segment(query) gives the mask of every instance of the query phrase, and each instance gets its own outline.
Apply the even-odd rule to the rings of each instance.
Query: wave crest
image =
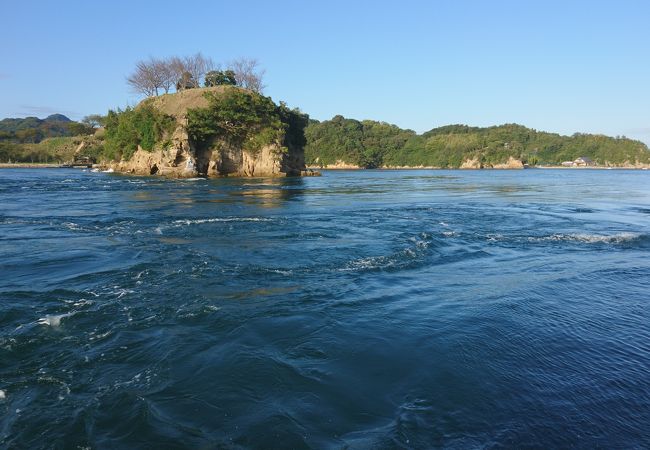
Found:
[[[253,217],[227,217],[225,218],[216,218],[194,219],[186,219],[176,220],[171,223],[176,226],[185,225],[202,224],[206,223],[229,222],[269,222],[273,220],[269,218]]]
[[[556,234],[539,238],[530,238],[530,240],[537,241],[569,241],[590,244],[622,244],[641,243],[650,240],[650,236],[642,233],[623,232],[611,235],[606,235],[582,233]]]

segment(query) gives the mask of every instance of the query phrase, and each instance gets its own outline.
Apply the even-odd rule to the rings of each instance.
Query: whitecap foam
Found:
[[[591,244],[595,243],[618,244],[636,241],[644,236],[642,233],[623,232],[611,235],[604,235],[583,233],[563,234],[552,234],[554,235],[538,238],[529,238],[530,240],[537,241],[571,241]]]
[[[134,293],[134,291],[130,289],[126,289],[120,288],[113,292],[110,293],[114,295],[117,294],[117,299],[119,299],[129,294]]]
[[[63,301],[67,304],[71,304],[74,306],[78,307],[91,305],[95,302],[83,298],[82,299],[76,300],[65,300]]]
[[[0,401],[5,400],[6,398],[6,394],[4,390],[0,390]]]
[[[405,250],[396,254],[388,256],[382,256],[368,257],[355,260],[347,264],[347,266],[339,270],[344,272],[351,271],[378,270],[390,269],[401,266],[407,263],[406,260],[412,260],[418,255],[410,249],[405,249]]]
[[[73,231],[81,230],[82,229],[81,226],[76,223],[72,222],[65,222],[61,224],[67,229]]]
[[[147,274],[148,272],[148,270],[142,270],[144,271],[140,271],[133,279],[137,280],[141,278],[142,276]]]
[[[41,318],[37,321],[38,324],[51,326],[52,327],[59,327],[63,319],[73,316],[76,312],[71,312],[73,313],[69,313],[54,315],[46,315],[45,317]]]
[[[387,261],[387,257],[370,257],[366,258],[362,258],[351,262],[345,267],[340,269],[340,271],[350,271],[363,270],[385,268],[392,267],[395,263],[391,261]]]
[[[188,225],[209,223],[224,222],[268,222],[272,220],[268,218],[250,217],[231,217],[229,218],[218,218],[196,219],[190,219],[176,220],[171,223],[177,226],[182,225]]]
[[[96,332],[92,332],[89,338],[90,341],[100,340],[105,338],[112,334],[111,330],[110,330],[103,333],[97,334],[94,333]]]
[[[293,271],[291,270],[272,269],[268,269],[269,272],[274,273],[281,274],[279,275],[289,276],[293,274]]]
[[[70,390],[69,386],[65,383],[63,383],[63,386],[58,396],[58,400],[61,401],[65,399],[65,397],[69,395],[71,391]]]

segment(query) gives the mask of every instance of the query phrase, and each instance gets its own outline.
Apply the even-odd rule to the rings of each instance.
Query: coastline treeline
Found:
[[[390,166],[457,168],[465,161],[472,160],[485,167],[506,162],[511,157],[530,165],[558,165],[565,161],[572,161],[579,157],[588,157],[600,166],[650,164],[650,152],[644,143],[626,138],[579,133],[569,136],[539,131],[516,124],[508,124],[483,128],[464,125],[449,125],[433,129],[420,135],[413,131],[382,122],[368,120],[360,121],[338,115],[326,122],[311,121],[306,130],[305,158],[308,165],[322,167],[340,162],[367,168]]]

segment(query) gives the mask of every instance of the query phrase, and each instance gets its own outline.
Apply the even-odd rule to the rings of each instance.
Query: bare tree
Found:
[[[265,86],[263,83],[263,77],[265,73],[264,69],[259,68],[259,62],[257,59],[244,58],[240,58],[230,62],[230,69],[234,72],[237,83],[240,86],[258,93],[262,93]]]
[[[196,84],[194,87],[200,87],[201,81],[204,77],[206,73],[214,68],[214,64],[211,58],[206,58],[199,52],[192,56],[185,57],[183,60],[185,71],[191,74],[193,79]]]
[[[158,63],[156,59],[150,58],[149,61],[139,61],[137,62],[135,71],[127,78],[127,83],[137,92],[149,96],[158,95],[158,90],[163,87],[162,77],[160,71],[157,67]]]
[[[161,89],[167,94],[174,86],[178,90],[200,87],[206,73],[217,68],[211,58],[205,57],[199,52],[192,56],[182,57],[175,56],[162,59],[154,58],[137,62],[135,71],[127,79],[127,83],[132,87],[134,91],[149,96],[158,95]],[[241,59],[233,62],[239,68],[241,77],[237,84],[260,92],[262,87],[261,82],[261,75],[263,71],[256,71],[257,61]]]
[[[170,59],[156,59],[155,61],[154,70],[157,74],[160,81],[160,87],[164,89],[165,93],[169,93],[170,89],[176,84],[177,78],[173,69],[170,63]]]
[[[169,87],[176,85],[181,89],[192,88],[197,88],[201,86],[201,81],[207,72],[211,70],[215,67],[214,63],[211,58],[206,58],[199,52],[194,55],[181,58],[177,56],[166,58],[163,62],[165,75],[169,81]]]
[[[184,73],[186,72],[185,65],[182,59],[176,56],[165,59],[165,62],[170,71],[173,82],[174,85],[182,78]]]

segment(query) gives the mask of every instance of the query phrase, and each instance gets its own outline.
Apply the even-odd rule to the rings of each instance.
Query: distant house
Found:
[[[574,166],[574,162],[572,161],[565,161],[560,164],[564,167],[572,167]]]
[[[572,162],[576,166],[593,166],[595,165],[594,161],[587,157],[582,156],[584,157],[579,157]]]

